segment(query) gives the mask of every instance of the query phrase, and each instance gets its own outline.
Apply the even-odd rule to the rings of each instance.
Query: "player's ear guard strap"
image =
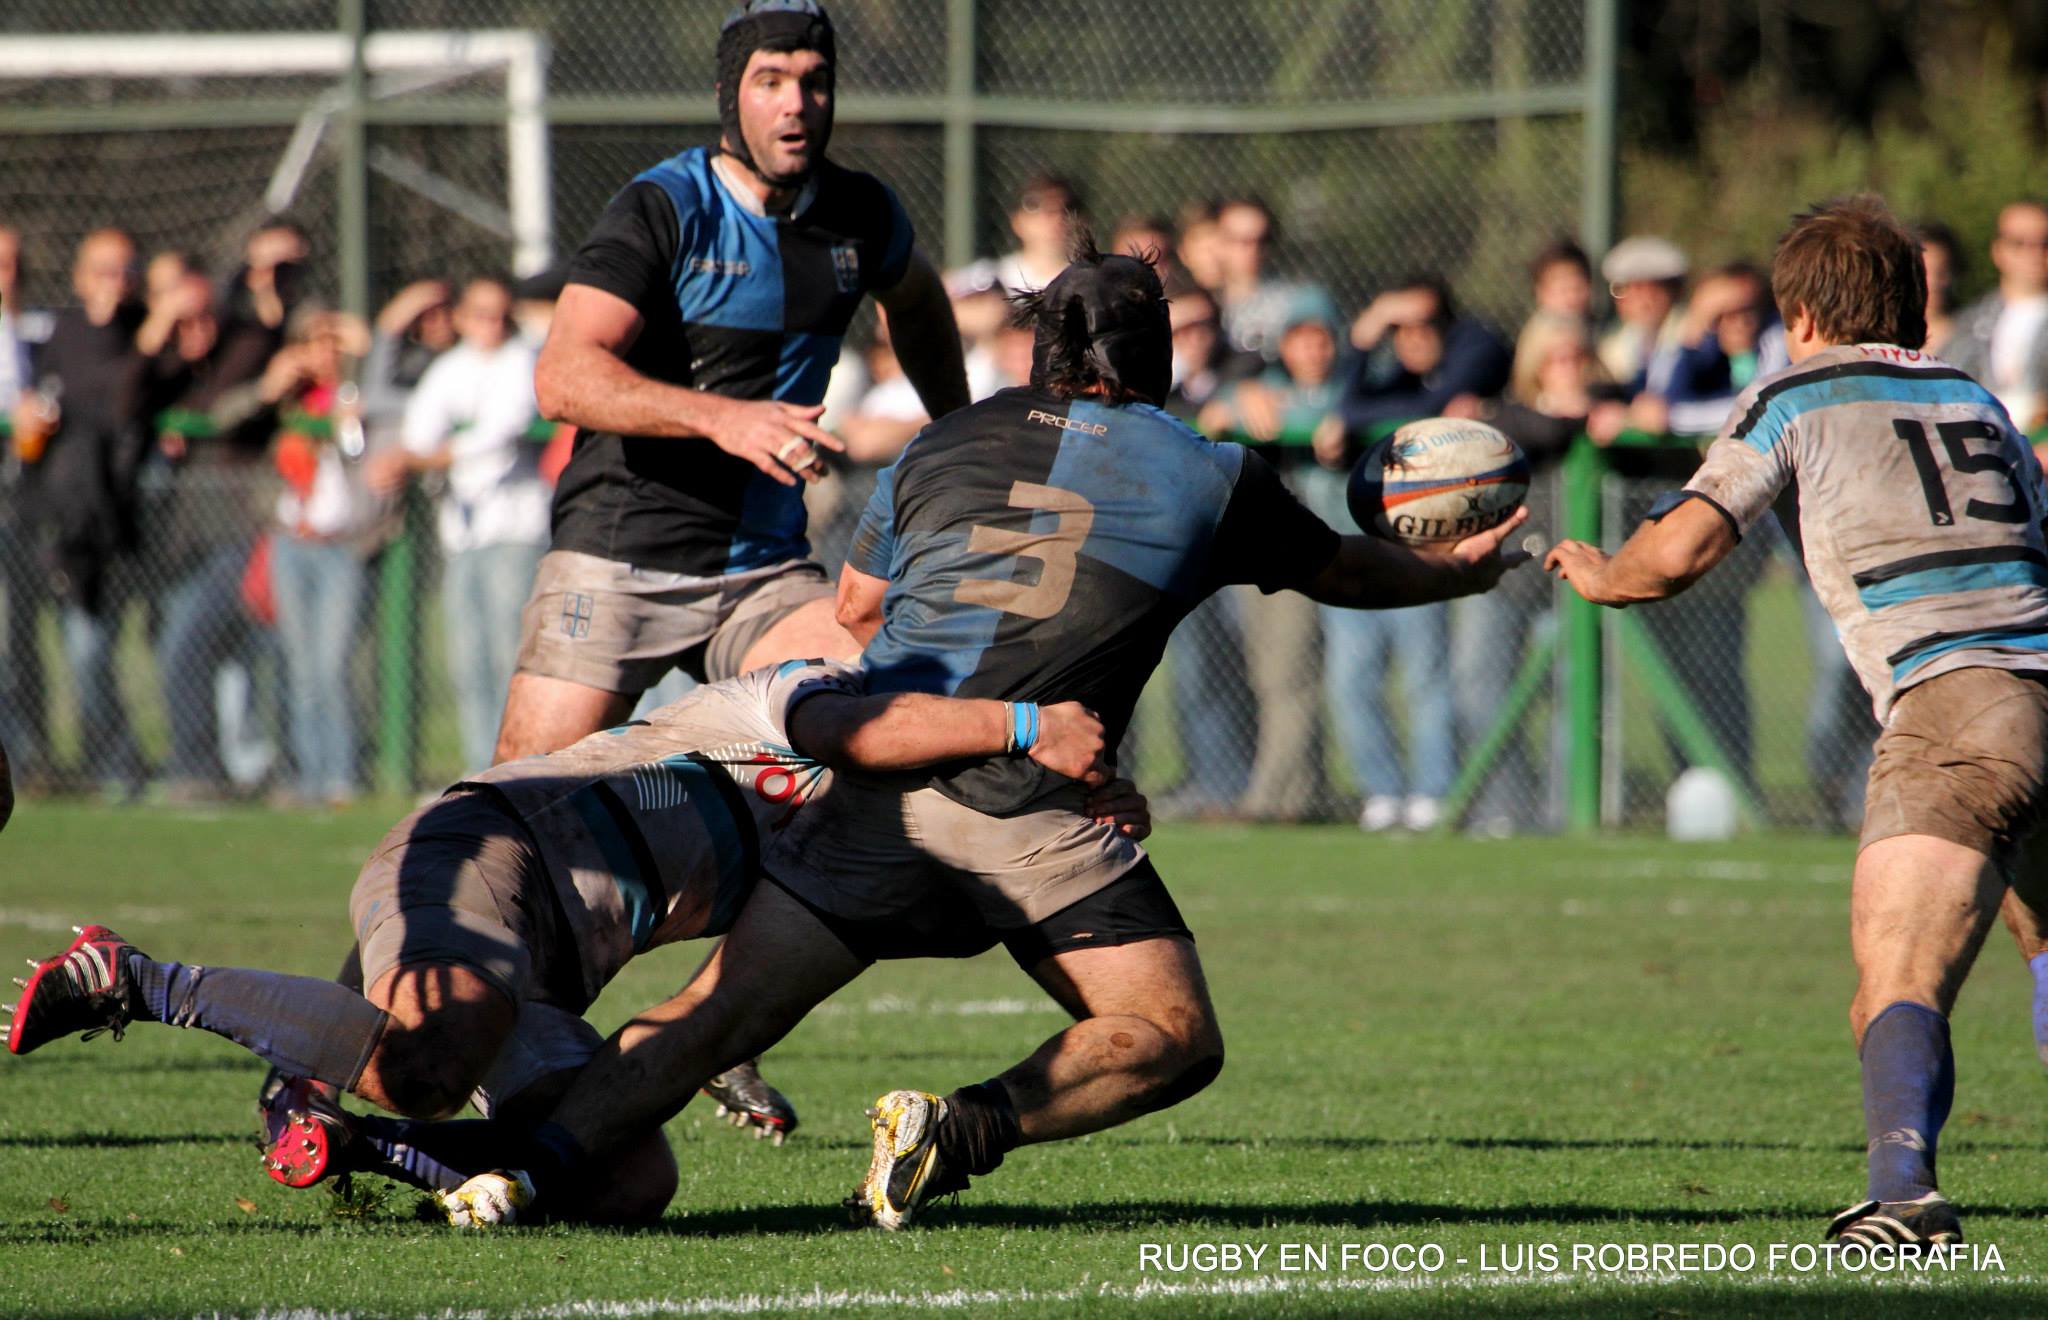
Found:
[[[1737,520],[1725,507],[1711,497],[1701,492],[1688,489],[1678,489],[1661,494],[1651,505],[1644,517],[1645,522],[1659,522],[1683,504],[1690,500],[1699,500],[1715,510],[1725,519],[1738,544],[1742,539],[1742,530]]]

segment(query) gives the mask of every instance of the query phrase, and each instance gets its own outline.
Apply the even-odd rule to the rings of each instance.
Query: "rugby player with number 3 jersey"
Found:
[[[726,941],[682,994],[638,1018],[579,1078],[526,1154],[540,1204],[624,1139],[675,1112],[722,1060],[766,1047],[827,996],[881,958],[969,955],[999,944],[1076,1022],[1004,1074],[948,1093],[892,1090],[873,1109],[874,1161],[851,1205],[859,1222],[897,1229],[930,1200],[995,1169],[1013,1147],[1091,1133],[1170,1106],[1200,1091],[1222,1068],[1222,1039],[1190,934],[1150,859],[1129,835],[1097,820],[1072,779],[979,756],[915,775],[841,775],[825,801],[831,827],[792,826],[764,856],[764,877]],[[1263,460],[1239,446],[1209,442],[1160,409],[1172,367],[1166,300],[1154,270],[1139,258],[1100,255],[1085,238],[1074,263],[1019,308],[1036,333],[1031,382],[936,421],[914,440],[877,488],[841,583],[841,617],[868,645],[862,664],[876,689],[1030,702],[1066,684],[1101,711],[1113,747],[1176,622],[1222,585],[1246,582],[1351,607],[1400,606],[1488,589],[1517,557],[1499,551],[1519,516],[1444,553],[1334,531],[1294,500]]]
[[[314,977],[154,960],[103,926],[86,926],[65,952],[37,963],[12,1011],[8,1048],[24,1055],[61,1036],[151,1021],[217,1032],[255,1052],[292,1080],[266,1096],[267,1166],[278,1182],[304,1187],[338,1171],[365,1169],[447,1191],[499,1163],[519,1122],[537,1122],[603,1041],[581,1015],[629,960],[661,945],[725,933],[756,883],[762,848],[830,788],[829,764],[887,770],[991,753],[1036,758],[1053,770],[1100,784],[1101,722],[1076,703],[1021,708],[1034,736],[1019,740],[1015,703],[862,695],[862,674],[838,662],[792,661],[698,689],[641,721],[594,735],[560,752],[500,765],[458,785],[393,828],[363,867],[349,902],[366,992]],[[625,1220],[657,1214],[673,1194],[676,1168],[656,1127],[628,1142],[585,1198],[563,1197],[556,1210],[584,1217]],[[499,1125],[413,1123],[341,1113],[338,1090],[420,1120],[444,1117],[470,1099]]]
[[[1827,1236],[1871,1247],[1959,1243],[1960,1217],[1937,1187],[1936,1148],[1955,1093],[1948,1016],[1984,936],[2004,902],[2025,949],[2030,929],[2040,952],[2039,877],[2022,852],[2048,801],[2048,494],[2032,451],[1995,398],[1969,375],[1923,353],[1925,278],[1919,244],[1874,197],[1828,203],[1798,217],[1777,246],[1772,289],[1785,321],[1792,366],[1748,387],[1688,487],[1653,506],[1649,521],[1611,558],[1583,542],[1559,542],[1545,564],[1591,602],[1619,608],[1673,597],[1713,568],[1782,495],[1809,574],[1884,728],[1876,741],[1851,898],[1851,941],[1859,978],[1849,1017],[1861,1062],[1868,1148],[1867,1197],[1832,1220]]]

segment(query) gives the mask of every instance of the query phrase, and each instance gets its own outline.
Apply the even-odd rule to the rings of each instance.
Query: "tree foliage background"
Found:
[[[1666,233],[1703,261],[1764,256],[1792,210],[1827,196],[1869,188],[1884,194],[1904,218],[1947,222],[1961,236],[1968,262],[1960,290],[1967,296],[1987,286],[1992,276],[1983,254],[2000,204],[2015,197],[2048,192],[2043,153],[2044,97],[2048,97],[2048,6],[2025,0],[1757,0],[1741,4],[1675,0],[1662,4],[1624,5],[1620,187],[1625,229]]]

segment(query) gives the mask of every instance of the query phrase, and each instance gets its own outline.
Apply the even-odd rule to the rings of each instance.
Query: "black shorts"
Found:
[[[1113,947],[1158,938],[1194,939],[1149,856],[1117,880],[1030,926],[1000,930],[987,924],[968,900],[948,901],[942,896],[920,907],[915,917],[873,921],[847,919],[825,912],[768,877],[827,927],[856,956],[867,962],[912,958],[971,958],[1000,944],[1027,971],[1051,956],[1082,947]]]

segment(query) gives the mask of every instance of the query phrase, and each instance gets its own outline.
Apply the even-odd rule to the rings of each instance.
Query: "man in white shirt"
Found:
[[[447,632],[447,657],[467,768],[490,765],[503,703],[516,658],[521,608],[549,538],[549,493],[537,470],[541,446],[529,436],[538,415],[533,388],[534,348],[512,333],[512,291],[499,279],[479,278],[466,285],[453,313],[460,342],[432,363],[417,386],[405,410],[401,445],[374,456],[371,481],[382,490],[394,489],[415,472],[442,472],[446,485],[438,500],[438,530],[444,556],[443,593]]]
[[[1991,390],[2023,433],[2032,431],[2048,419],[2048,305],[2048,204],[2024,199],[2010,203],[2001,210],[1990,252],[1999,276],[1998,288],[1959,313],[1954,335],[1945,347],[1945,358]]]
[[[1066,268],[1075,225],[1083,208],[1078,194],[1071,182],[1056,174],[1040,173],[1025,182],[1011,216],[1011,229],[1019,241],[1018,249],[997,260],[996,277],[1010,292],[1042,288]]]

